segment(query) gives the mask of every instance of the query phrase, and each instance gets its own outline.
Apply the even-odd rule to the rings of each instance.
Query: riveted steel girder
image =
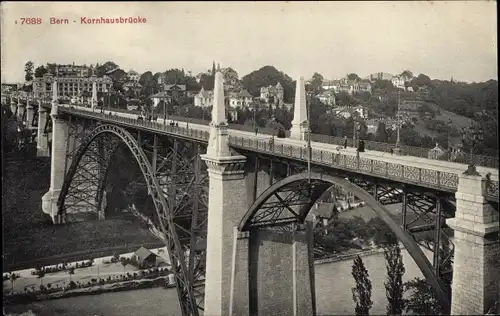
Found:
[[[156,210],[155,222],[164,237],[171,261],[181,309],[183,315],[198,315],[203,306],[204,289],[203,284],[205,259],[207,194],[205,189],[208,178],[199,155],[201,149],[198,144],[192,144],[185,141],[158,139],[149,135],[143,135],[140,147],[136,139],[124,129],[113,125],[104,124],[96,127],[91,131],[76,149],[71,161],[58,202],[60,215],[83,206],[98,210],[101,202],[107,168],[111,162],[112,154],[120,143],[125,143],[132,153],[138,164],[143,175]]]

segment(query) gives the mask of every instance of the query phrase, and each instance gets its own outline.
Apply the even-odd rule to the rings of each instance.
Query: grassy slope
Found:
[[[4,269],[17,263],[24,263],[23,267],[31,261],[46,257],[66,255],[87,250],[94,250],[100,253],[107,248],[121,246],[125,249],[128,244],[161,244],[138,220],[114,219],[76,223],[64,225],[52,225],[50,219],[41,210],[41,199],[49,187],[50,170],[49,166],[50,161],[46,158],[33,160],[6,162],[3,178],[2,206],[4,246],[3,255]],[[80,255],[87,259],[89,255]]]

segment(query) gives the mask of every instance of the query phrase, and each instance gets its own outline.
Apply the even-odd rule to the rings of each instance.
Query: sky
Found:
[[[497,32],[496,3],[492,1],[410,2],[346,2],[100,2],[1,2],[1,81],[11,83],[24,81],[24,64],[30,60],[37,66],[49,63],[93,64],[113,61],[126,71],[133,69],[141,73],[149,70],[154,73],[173,68],[190,70],[195,74],[210,69],[214,60],[224,67],[233,67],[241,77],[266,65],[272,65],[294,78],[304,76],[307,80],[315,71],[330,79],[339,79],[349,73],[357,73],[361,78],[376,72],[398,74],[409,68],[415,75],[423,73],[434,79],[450,79],[479,82],[498,78],[497,63]],[[146,22],[138,24],[81,24],[81,17],[95,18],[136,17],[146,18]],[[70,20],[68,25],[50,25],[50,17]],[[41,18],[41,24],[34,25],[22,24],[22,18]]]

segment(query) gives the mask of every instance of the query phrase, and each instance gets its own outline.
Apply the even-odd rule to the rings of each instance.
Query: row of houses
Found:
[[[345,92],[352,95],[353,94],[365,92],[372,92],[373,87],[373,83],[378,80],[390,80],[394,87],[401,89],[408,90],[412,90],[412,88],[405,86],[414,78],[402,74],[400,75],[392,75],[388,73],[381,72],[372,74],[360,80],[355,79],[351,81],[347,76],[339,80],[324,80],[321,87],[325,90],[330,90],[334,92],[334,93]]]
[[[351,95],[356,93],[369,92],[371,93],[372,89],[372,85],[369,81],[365,80],[351,80],[346,77],[339,80],[335,80],[323,81],[322,86],[323,89],[328,91],[329,90],[335,93],[346,92]]]

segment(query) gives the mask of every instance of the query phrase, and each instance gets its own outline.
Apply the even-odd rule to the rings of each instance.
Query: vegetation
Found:
[[[367,269],[365,267],[363,261],[359,255],[353,262],[352,271],[352,275],[355,281],[356,285],[352,290],[353,299],[356,305],[355,308],[355,315],[369,315],[369,312],[373,304],[371,297],[372,286]]]
[[[404,300],[403,296],[404,292],[404,286],[402,278],[405,272],[401,250],[397,243],[386,248],[384,252],[384,256],[386,260],[387,280],[384,284],[386,291],[386,296],[388,300],[387,311],[387,315],[401,315],[404,309]]]

